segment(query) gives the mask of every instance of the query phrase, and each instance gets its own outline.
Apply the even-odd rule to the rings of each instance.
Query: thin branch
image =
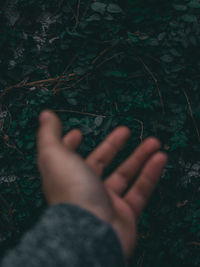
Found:
[[[77,84],[82,80],[85,78],[87,78],[85,77],[89,75],[92,73],[86,73],[86,75],[81,78],[75,82],[75,83],[70,86],[57,89],[56,92],[52,93],[55,95],[57,92],[62,90],[71,88]]]
[[[53,110],[51,111],[58,112],[62,112],[67,113],[67,112],[80,114],[84,115],[95,116],[95,117],[100,116],[104,118],[107,118],[105,117],[107,116],[101,115],[90,113],[83,112],[70,110]]]
[[[94,60],[93,58],[92,64],[94,64],[104,53],[105,55],[105,52],[111,47],[109,47],[105,49],[98,54]]]
[[[5,89],[1,95],[0,96],[0,102],[4,96],[10,91],[14,88],[22,87],[26,82],[28,80],[27,76],[25,79],[24,77],[24,80],[13,86],[12,86],[5,88]]]
[[[188,97],[184,89],[182,89],[186,98],[188,104],[191,117],[194,124],[195,129],[197,133],[198,139],[199,143],[200,141],[200,136],[197,124],[193,115],[193,114],[190,102]]]
[[[200,246],[200,242],[192,241],[194,242],[191,242],[187,243],[187,245],[191,245]]]
[[[12,210],[9,205],[8,203],[2,195],[0,193],[0,198],[7,208],[8,210],[8,212],[10,216],[11,222],[13,227],[15,228],[14,222],[13,219]]]
[[[142,144],[143,138],[143,134],[144,128],[143,124],[144,125],[142,121],[137,119],[132,119],[140,123],[141,125],[141,131],[140,138]]]
[[[80,22],[79,23],[79,19],[80,5],[80,0],[78,0],[77,12],[76,19],[76,23],[73,29],[73,31],[75,31],[77,27]]]
[[[117,57],[117,56],[122,54],[125,52],[121,52],[117,54],[116,54],[111,57],[106,59],[96,66],[96,70],[98,68],[104,63],[112,59],[113,58]]]
[[[54,87],[52,91],[53,91],[53,94],[56,94],[56,90],[57,88],[60,84],[62,78],[65,77],[67,71],[77,57],[79,55],[76,54],[72,59],[71,61],[67,66],[62,74],[58,79],[58,81],[56,85]]]
[[[158,81],[155,77],[154,75],[148,67],[139,56],[139,59],[143,65],[154,81],[156,85],[157,90],[158,90],[159,95],[161,104],[162,106],[163,115],[165,115],[164,103],[163,100],[160,90],[158,83]]]
[[[73,14],[73,16],[71,20],[75,17],[75,20],[77,20],[76,15],[74,11],[70,5],[68,4],[70,3],[67,3]]]
[[[106,48],[99,53],[96,57],[97,58],[93,59],[92,64],[94,64],[101,56],[105,54],[108,50],[113,49],[113,47],[114,47],[119,43],[115,43],[110,46],[111,47]],[[122,51],[121,53],[123,53]]]
[[[21,190],[17,182],[17,181],[14,182],[16,189],[17,187],[17,190],[19,194],[25,205],[27,214],[31,215],[30,214],[30,212],[29,212],[27,204],[24,198],[22,192],[21,194]]]
[[[62,75],[59,77],[55,78],[51,78],[43,80],[36,81],[28,83],[25,83],[24,80],[21,82],[17,84],[6,88],[0,96],[0,102],[2,101],[3,97],[5,97],[6,94],[16,88],[22,88],[29,87],[38,86],[42,87],[44,84],[53,83],[57,82],[59,79],[66,78],[66,75]],[[68,82],[74,80],[74,78],[70,78],[63,81],[60,81],[60,83],[63,82]],[[76,74],[72,73],[67,75],[70,77],[76,76],[74,75]]]
[[[92,1],[93,0],[89,0],[85,10],[82,17],[81,17],[80,21],[82,21],[85,17],[89,9],[90,5]]]

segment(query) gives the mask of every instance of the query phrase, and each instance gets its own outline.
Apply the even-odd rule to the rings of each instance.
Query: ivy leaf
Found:
[[[81,131],[83,135],[86,135],[94,131],[92,129],[86,125],[82,125]]]
[[[18,140],[17,143],[18,147],[21,148],[22,148],[23,144],[23,140]]]
[[[69,104],[73,105],[77,105],[78,103],[76,99],[72,98],[68,98],[67,101]]]
[[[96,14],[91,15],[89,18],[86,19],[87,22],[93,21],[97,21],[101,20],[101,19],[100,15]]]
[[[67,91],[65,95],[70,98],[72,98],[76,96],[77,96],[78,92],[79,91],[73,91],[68,93],[67,94]]]
[[[186,14],[182,16],[181,15],[182,20],[186,22],[192,22],[190,23],[194,22],[197,22],[197,17],[194,15],[190,14]]]
[[[131,41],[133,43],[138,43],[139,41],[138,35],[137,37],[136,35],[132,33],[128,33],[128,37]]]
[[[159,44],[158,40],[155,38],[151,38],[148,40],[148,44],[152,46],[158,46]]]
[[[79,125],[80,123],[80,121],[76,118],[71,117],[68,122],[69,125],[72,126]]]
[[[103,15],[105,12],[105,10],[106,4],[100,2],[96,2],[91,4],[91,8],[95,11]]]
[[[165,38],[166,34],[166,32],[163,32],[158,35],[158,40],[161,41]]]
[[[35,143],[33,142],[28,142],[30,143],[26,144],[26,149],[30,149],[34,147]]]
[[[104,16],[104,19],[110,21],[115,19],[111,16],[113,15],[108,14],[105,18]]]
[[[183,67],[185,66],[179,65],[174,65],[176,66],[172,66],[170,70],[172,71],[170,72],[177,72],[185,68]]]
[[[110,76],[113,76],[119,78],[123,78],[127,77],[127,73],[120,71],[115,70],[111,71],[107,71],[103,74],[108,77]]]
[[[171,48],[173,49],[170,49],[170,51],[173,56],[180,57],[181,56],[181,52],[180,54],[175,48]]]
[[[187,10],[187,6],[185,5],[181,5],[173,4],[173,8],[178,11],[183,11]]]
[[[97,127],[98,127],[102,124],[103,120],[103,117],[101,116],[99,116],[95,118],[94,122]]]
[[[74,69],[73,70],[75,74],[80,76],[84,74],[85,72],[84,68],[80,67],[78,67]]]
[[[123,10],[116,4],[111,3],[111,4],[108,5],[107,10],[108,12],[113,13],[123,13]]]
[[[25,65],[24,64],[23,69],[22,73],[23,71],[23,76],[29,75],[30,74],[36,70],[36,68],[30,65]]]
[[[164,56],[160,57],[161,60],[167,63],[171,63],[173,61],[173,57],[172,57],[169,55],[162,55]]]
[[[200,8],[200,3],[196,1],[192,1],[186,5],[189,7],[192,8]]]

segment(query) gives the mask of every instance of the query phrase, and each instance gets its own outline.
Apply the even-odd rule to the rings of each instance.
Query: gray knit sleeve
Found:
[[[89,211],[77,205],[65,203],[60,203],[48,207],[44,212],[33,228],[24,234],[18,246],[12,250],[8,251],[0,264],[0,267],[42,267],[46,266],[51,267],[123,267],[127,266],[127,263],[123,253],[120,241],[115,231],[111,225],[98,218]]]

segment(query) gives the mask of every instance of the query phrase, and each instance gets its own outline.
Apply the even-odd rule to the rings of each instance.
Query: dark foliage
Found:
[[[0,168],[2,172],[0,176],[0,233],[1,257],[10,248],[16,245],[25,231],[31,228],[47,206],[42,192],[40,176],[37,166],[36,134],[38,126],[38,116],[41,110],[48,108],[54,111],[62,120],[64,133],[74,128],[79,128],[85,137],[78,151],[85,158],[117,125],[126,125],[132,130],[132,136],[124,148],[105,172],[103,180],[147,137],[151,135],[158,137],[163,144],[162,148],[169,156],[169,162],[154,193],[139,222],[139,239],[137,249],[130,262],[130,266],[164,267],[179,266],[199,266],[200,224],[200,184],[199,179],[200,167],[200,135],[199,131],[200,119],[200,2],[196,0],[187,1],[133,0],[70,1],[19,0],[0,4],[0,126]]]

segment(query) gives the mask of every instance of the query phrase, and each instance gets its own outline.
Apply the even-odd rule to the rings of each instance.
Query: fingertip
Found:
[[[162,165],[166,165],[168,161],[168,155],[164,152],[160,151],[156,153],[155,156],[156,157],[155,160],[160,160],[158,161],[164,164]]]
[[[126,130],[126,132],[128,132],[130,136],[131,132],[131,131],[129,127],[124,125],[122,125],[118,127],[124,130]]]
[[[159,152],[162,154],[163,160],[167,161],[166,162],[167,164],[168,160],[168,154],[164,152]]]
[[[159,147],[159,149],[162,145],[161,141],[156,137],[152,136],[149,136],[147,139],[147,141],[152,143],[154,145]]]
[[[51,114],[50,114],[49,110],[44,110],[40,113],[39,118],[39,122],[41,123],[45,121],[50,118]]]
[[[77,134],[75,135],[78,135],[82,140],[83,136],[81,130],[80,130],[76,128],[72,130]]]

